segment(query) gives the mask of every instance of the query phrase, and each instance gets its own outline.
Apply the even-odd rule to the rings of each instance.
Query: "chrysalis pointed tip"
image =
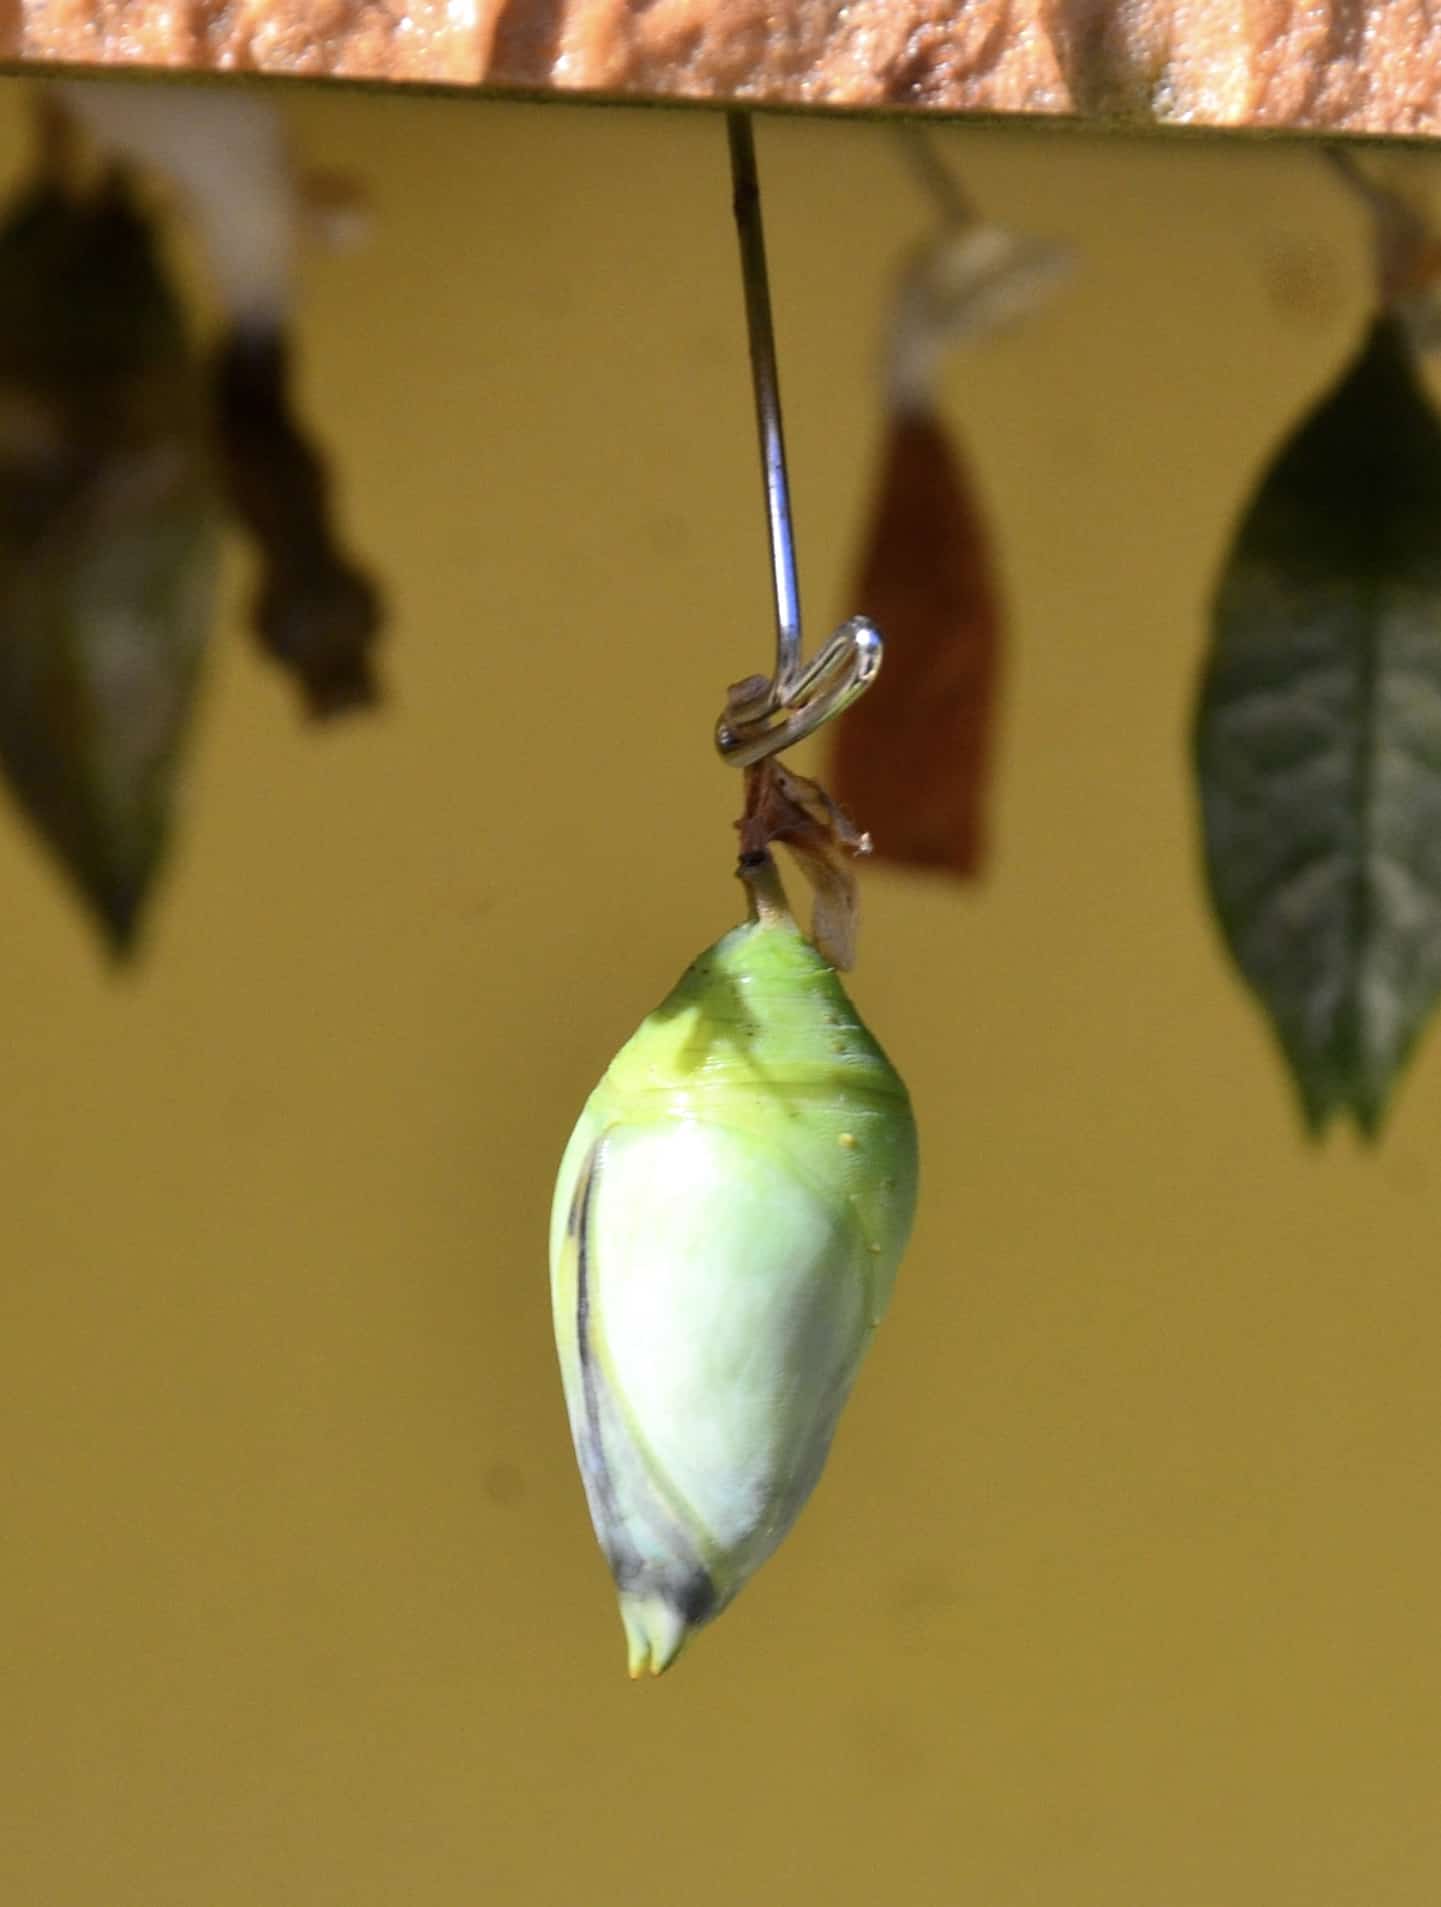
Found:
[[[676,1660],[690,1632],[685,1618],[663,1597],[654,1594],[624,1595],[620,1599],[620,1609],[628,1646],[628,1672],[633,1681],[646,1675],[659,1676]]]

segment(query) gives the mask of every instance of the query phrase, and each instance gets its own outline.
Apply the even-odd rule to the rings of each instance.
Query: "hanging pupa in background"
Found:
[[[917,1139],[907,1090],[848,999],[831,959],[801,933],[786,904],[761,825],[741,859],[751,916],[702,955],[620,1051],[584,1108],[559,1170],[550,1232],[554,1325],[571,1427],[594,1528],[616,1582],[633,1676],[662,1673],[695,1630],[721,1612],[785,1537],[818,1481],[842,1407],[888,1301],[915,1210]],[[793,796],[808,787],[771,762],[753,771],[810,838],[812,870],[828,855]]]
[[[946,350],[963,341],[983,338],[1038,306],[1069,267],[1069,250],[1057,243],[1021,237],[978,222],[919,134],[910,148],[944,199],[946,223],[910,260],[898,284],[887,335],[883,448],[852,596],[861,612],[885,633],[888,663],[876,687],[837,724],[830,779],[839,801],[866,820],[877,860],[973,878],[984,868],[1004,611],[985,514],[960,443],[941,413],[937,382]]]
[[[37,177],[12,205],[0,233],[0,767],[13,794],[90,906],[116,956],[130,953],[169,839],[176,778],[213,618],[221,507],[213,463],[203,376],[146,223],[119,173],[111,170],[83,186],[73,174],[60,127],[47,116],[47,150]]]
[[[1418,347],[1437,338],[1437,245],[1405,203],[1348,172],[1372,208],[1378,256],[1379,306],[1350,362],[1269,463],[1244,511],[1217,586],[1195,720],[1195,755],[1207,877],[1218,920],[1241,973],[1260,999],[1287,1058],[1312,1135],[1347,1114],[1367,1137],[1378,1132],[1392,1092],[1441,989],[1441,422],[1418,365]]]
[[[110,151],[126,154],[170,179],[180,190],[207,254],[225,312],[225,330],[212,358],[212,386],[222,471],[231,508],[255,541],[262,570],[250,613],[262,647],[298,681],[307,713],[320,719],[373,704],[379,696],[373,653],[384,614],[375,584],[338,542],[330,478],[325,463],[295,416],[292,399],[293,261],[299,227],[314,208],[307,182],[296,175],[273,100],[231,90],[77,81],[58,85],[55,96]],[[324,207],[326,231],[338,230],[334,204]]]

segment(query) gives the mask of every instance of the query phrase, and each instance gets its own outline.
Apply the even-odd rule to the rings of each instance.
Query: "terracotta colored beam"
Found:
[[[30,63],[281,74],[508,89],[565,97],[582,94],[1026,116],[1067,116],[1146,123],[1435,136],[1441,133],[1441,13],[1426,0],[0,0],[0,58],[20,67]]]

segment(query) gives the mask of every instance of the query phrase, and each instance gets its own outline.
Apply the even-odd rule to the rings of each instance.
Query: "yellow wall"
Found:
[[[770,637],[721,123],[711,116],[292,94],[307,154],[370,176],[379,226],[367,252],[306,267],[306,402],[342,456],[350,523],[397,600],[387,717],[309,733],[230,617],[221,634],[182,848],[142,973],[112,982],[68,899],[14,824],[0,826],[0,1689],[0,1901],[27,1907],[456,1907],[471,1901],[706,1907],[745,1901],[956,1907],[1424,1907],[1441,1891],[1441,1683],[1436,1636],[1441,1043],[1424,1052],[1381,1154],[1305,1150],[1260,1020],[1233,983],[1201,904],[1183,739],[1206,594],[1238,496],[1348,343],[1363,311],[1363,232],[1314,157],[1298,149],[956,131],[947,144],[994,215],[1079,244],[1073,288],[1021,334],[957,364],[950,389],[996,513],[1014,611],[996,873],[980,894],[871,875],[857,998],[914,1087],[927,1174],[916,1244],[822,1488],[787,1548],[663,1683],[634,1688],[570,1454],[550,1342],[543,1248],[550,1182],[572,1118],[613,1047],[739,904],[729,872],[736,785],[708,741],[725,682],[765,662]],[[807,596],[817,629],[840,615],[874,426],[868,375],[885,277],[926,216],[883,128],[785,121],[761,133]]]

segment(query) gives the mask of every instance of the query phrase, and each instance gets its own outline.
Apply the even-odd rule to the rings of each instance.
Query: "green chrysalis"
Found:
[[[666,1669],[692,1631],[721,1611],[787,1534],[819,1478],[841,1409],[886,1305],[911,1225],[917,1189],[916,1134],[907,1089],[860,1019],[832,967],[794,925],[769,862],[753,882],[757,914],[706,951],[618,1054],[584,1109],[561,1164],[551,1221],[553,1318],[574,1441],[594,1527],[617,1584],[632,1676]]]

